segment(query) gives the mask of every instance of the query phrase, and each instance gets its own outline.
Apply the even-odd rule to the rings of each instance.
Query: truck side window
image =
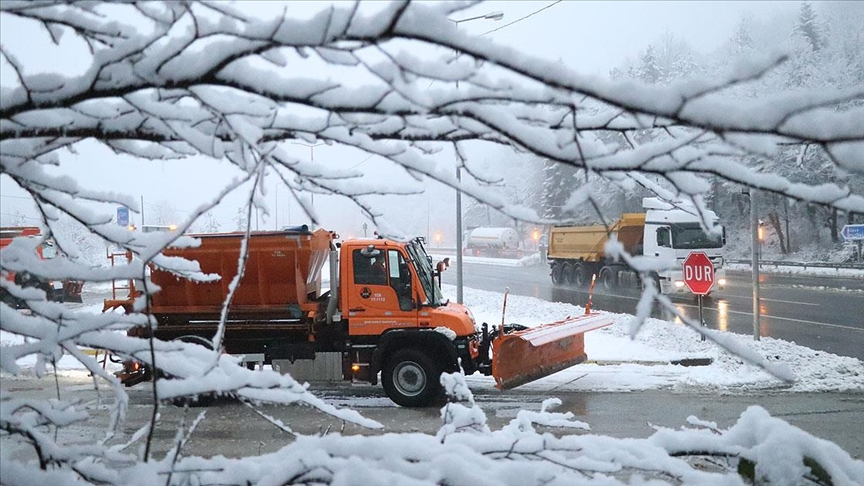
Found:
[[[409,311],[413,309],[414,305],[412,293],[411,278],[410,272],[407,264],[400,253],[395,250],[388,250],[388,259],[390,282],[391,287],[396,291],[401,311]]]
[[[671,238],[670,233],[668,227],[660,227],[656,229],[657,242],[658,246],[662,247],[671,248]]]
[[[354,250],[352,257],[353,261],[354,279],[354,284],[381,285],[387,285],[387,277],[384,252],[380,252],[376,255],[372,257],[363,254],[363,250]]]

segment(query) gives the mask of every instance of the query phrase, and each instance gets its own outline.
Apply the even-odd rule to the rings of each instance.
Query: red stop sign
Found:
[[[707,295],[714,285],[715,275],[713,264],[707,255],[703,252],[691,252],[685,260],[683,264],[683,270],[684,282],[694,295]]]

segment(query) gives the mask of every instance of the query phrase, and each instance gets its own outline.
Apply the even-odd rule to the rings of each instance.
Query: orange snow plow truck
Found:
[[[255,361],[269,364],[276,360],[307,361],[313,367],[317,356],[328,354],[340,357],[341,379],[377,383],[379,371],[384,391],[395,403],[407,407],[428,406],[441,395],[440,373],[463,370],[466,375],[476,372],[494,376],[498,389],[510,389],[585,361],[584,332],[612,324],[606,315],[591,313],[532,328],[511,324],[499,328],[476,324],[468,307],[443,299],[439,285],[446,261],[433,266],[421,239],[400,242],[384,239],[357,239],[336,243],[337,235],[322,229],[310,231],[302,227],[292,230],[251,233],[245,271],[231,303],[227,317],[224,351],[235,355],[258,356]],[[239,233],[190,235],[202,240],[197,248],[167,248],[163,254],[198,261],[203,272],[221,274],[221,280],[198,284],[153,268],[151,279],[162,289],[152,296],[150,311],[158,322],[153,335],[160,340],[210,340],[214,335],[231,280],[235,277],[243,235]],[[141,363],[127,362],[119,376],[129,387],[153,375]],[[121,306],[131,312],[132,299],[106,302],[106,308]],[[322,289],[324,268],[329,260],[329,292]],[[144,337],[150,332],[145,328],[135,328],[129,334]]]
[[[28,272],[4,272],[3,278],[22,287],[35,287],[43,290],[49,300],[61,302],[82,302],[81,294],[84,282],[70,279],[60,280],[38,278]],[[0,251],[12,243],[13,239],[18,238],[30,237],[35,238],[42,235],[40,227],[1,227],[0,232]],[[41,260],[53,259],[59,255],[53,239],[48,239],[35,249]],[[0,288],[0,300],[14,307],[24,307],[24,302],[15,298],[4,288]]]

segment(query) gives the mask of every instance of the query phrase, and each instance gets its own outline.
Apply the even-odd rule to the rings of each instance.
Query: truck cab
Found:
[[[430,388],[425,382],[444,371],[458,371],[460,360],[466,373],[473,373],[481,364],[477,326],[468,307],[443,298],[436,277],[443,267],[434,268],[419,238],[404,243],[381,239],[362,239],[342,242],[338,284],[330,287],[339,289],[339,307],[342,319],[347,321],[352,378],[375,383],[378,371],[382,371],[383,387],[396,402],[408,406],[429,401],[426,395],[437,389],[437,383]]]
[[[642,205],[646,210],[643,244],[644,255],[656,257],[666,261],[676,261],[674,269],[658,272],[658,283],[663,294],[689,292],[683,280],[682,266],[690,251],[700,251],[705,252],[714,265],[716,281],[712,291],[724,289],[726,284],[723,256],[723,247],[725,243],[725,229],[718,224],[719,219],[713,211],[705,211],[704,217],[715,230],[707,232],[703,230],[699,215],[695,208],[690,206],[675,206],[655,198],[645,198]]]

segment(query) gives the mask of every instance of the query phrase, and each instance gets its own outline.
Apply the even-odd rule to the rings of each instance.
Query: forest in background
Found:
[[[714,52],[703,55],[695,52],[685,41],[669,32],[642,49],[635,58],[629,59],[610,72],[611,78],[631,78],[648,84],[669,85],[685,82],[689,78],[709,78],[726,74],[744,59],[781,50],[789,54],[788,60],[761,79],[732,88],[730,95],[740,99],[754,99],[772,92],[823,87],[834,89],[850,88],[864,84],[864,33],[859,27],[864,24],[864,2],[825,2],[813,4],[803,3],[795,16],[778,15],[764,20],[744,15],[723,45]],[[602,210],[606,223],[613,222],[622,212],[640,212],[642,198],[655,195],[645,187],[624,188],[591,172],[514,153],[511,160],[504,161],[507,166],[502,185],[503,195],[513,202],[529,206],[548,219],[568,218],[576,223],[592,224],[601,222],[591,202]],[[864,222],[864,216],[808,203],[796,202],[775,194],[761,193],[757,201],[758,215],[765,229],[763,257],[767,259],[842,262],[854,259],[854,245],[844,242],[840,233],[844,225]],[[819,180],[829,180],[857,194],[864,194],[864,176],[847,173],[837,168],[819,147],[795,144],[779,152],[773,159],[750,157],[746,164],[759,170],[783,175],[793,182],[810,183]],[[727,255],[733,258],[744,258],[750,255],[749,195],[742,193],[742,187],[717,177],[706,199],[727,229]],[[513,226],[512,219],[473,201],[467,204],[464,228],[483,226]],[[632,139],[605,137],[602,142],[623,147],[635,147],[651,138],[665,136],[656,130],[646,130]],[[574,187],[589,185],[590,201],[580,194],[573,198]],[[527,238],[534,226],[516,225]]]

